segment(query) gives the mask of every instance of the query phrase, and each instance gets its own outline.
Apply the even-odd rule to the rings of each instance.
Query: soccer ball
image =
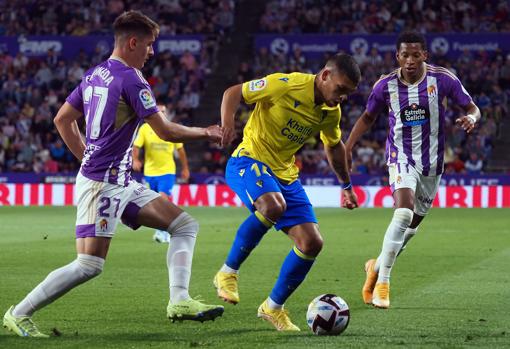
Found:
[[[347,327],[349,322],[350,316],[349,308],[346,302],[340,297],[333,294],[324,294],[317,297],[309,304],[307,312],[307,322],[313,333],[317,335],[340,335]]]

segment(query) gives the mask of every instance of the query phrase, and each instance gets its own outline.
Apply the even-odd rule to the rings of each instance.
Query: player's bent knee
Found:
[[[173,220],[167,230],[171,236],[175,237],[177,236],[181,236],[196,237],[198,233],[199,229],[199,223],[192,216],[185,212],[183,212]]]
[[[323,245],[323,241],[322,237],[318,236],[307,240],[300,244],[303,246],[298,246],[299,250],[303,252],[304,254],[308,256],[315,257],[321,252]]]
[[[277,201],[273,201],[269,203],[267,203],[261,209],[261,213],[266,217],[273,221],[277,221],[284,213],[286,209],[286,203],[284,202],[282,203]]]
[[[408,226],[411,224],[413,216],[413,210],[406,208],[397,208],[394,212],[393,219],[404,225]]]
[[[105,259],[95,256],[84,254],[78,254],[78,258],[77,258],[79,270],[83,275],[85,279],[90,279],[95,277],[99,275],[103,270]]]

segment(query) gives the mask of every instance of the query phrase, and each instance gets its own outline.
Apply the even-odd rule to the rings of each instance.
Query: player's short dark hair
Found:
[[[357,63],[353,57],[347,54],[343,53],[338,53],[330,57],[327,61],[326,66],[331,66],[335,68],[340,72],[345,74],[353,83],[358,84],[361,78],[361,72],[359,67]]]
[[[139,11],[131,10],[126,12],[125,12],[118,16],[113,23],[114,35],[116,39],[121,36],[129,36],[133,35],[138,36],[148,36],[153,35],[156,37],[159,33],[159,25],[141,12]]]
[[[427,50],[427,46],[425,38],[421,33],[410,31],[405,31],[400,33],[397,39],[396,46],[397,51],[399,51],[402,43],[417,43],[421,44],[422,49],[425,51]]]

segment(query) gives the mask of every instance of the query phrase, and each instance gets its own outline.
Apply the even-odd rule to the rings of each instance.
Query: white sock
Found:
[[[384,238],[382,250],[377,260],[376,265],[378,264],[378,278],[377,282],[389,283],[390,275],[395,259],[402,245],[403,241],[404,232],[411,222],[413,214],[412,210],[405,208],[399,208],[394,211],[394,214],[392,220],[388,227]]]
[[[404,235],[404,239],[402,247],[402,249],[406,246],[410,239],[411,239],[415,236],[418,229],[418,227],[414,228],[412,228],[408,227],[405,232]]]
[[[167,264],[169,272],[170,302],[174,304],[190,298],[189,293],[189,286],[191,274],[191,269],[194,247],[199,226],[197,222],[188,214],[184,212],[176,218],[172,222],[168,229],[170,233],[170,245],[167,251]]]
[[[270,309],[282,309],[283,307],[283,305],[275,302],[269,297],[267,299],[268,305]]]
[[[53,271],[20,302],[13,310],[14,317],[28,316],[32,316],[34,312],[51,303],[75,287],[87,281],[100,274],[103,269],[105,259],[98,257],[79,253],[77,259],[67,265]]]
[[[224,263],[220,270],[222,272],[227,273],[231,273],[238,274],[239,271],[235,269],[231,268],[225,264]]]

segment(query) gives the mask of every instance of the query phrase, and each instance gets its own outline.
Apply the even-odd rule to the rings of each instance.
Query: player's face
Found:
[[[141,69],[148,60],[148,59],[154,55],[153,45],[155,41],[154,34],[149,36],[142,36],[132,37],[130,40],[130,47],[132,51],[134,63],[136,68]]]
[[[423,50],[421,43],[401,43],[400,47],[397,53],[396,57],[405,79],[415,80],[422,76],[423,72],[423,63],[428,57],[427,51]]]
[[[344,73],[328,69],[325,69],[321,75],[321,83],[319,87],[321,93],[325,104],[330,107],[336,107],[339,103],[345,99],[347,95],[355,91],[358,86],[350,80]]]

